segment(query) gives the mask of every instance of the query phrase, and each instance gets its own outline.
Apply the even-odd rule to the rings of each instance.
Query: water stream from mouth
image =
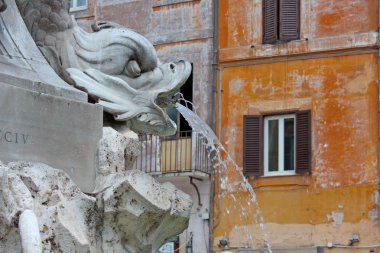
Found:
[[[226,150],[217,137],[212,129],[195,113],[178,102],[176,104],[176,108],[187,121],[192,128],[194,132],[199,133],[205,137],[208,142],[204,144],[210,149],[210,153],[212,156],[214,168],[218,174],[222,191],[220,192],[218,197],[231,197],[236,204],[234,207],[228,208],[226,210],[227,215],[234,210],[231,208],[240,211],[240,217],[242,224],[244,220],[250,220],[251,210],[254,209],[254,215],[253,219],[255,224],[258,224],[263,235],[264,244],[269,253],[272,253],[271,247],[269,243],[269,237],[265,229],[264,219],[261,212],[258,202],[256,198],[256,194],[251,185],[243,174],[242,171]],[[243,190],[248,192],[247,208],[243,207],[238,199],[240,199],[233,194],[236,190],[240,191]],[[240,180],[229,179],[229,169],[234,169],[238,174]],[[244,228],[249,240],[253,245],[254,242],[254,238],[246,225]],[[186,104],[191,103],[183,99],[180,99]],[[234,228],[238,228],[236,224]]]

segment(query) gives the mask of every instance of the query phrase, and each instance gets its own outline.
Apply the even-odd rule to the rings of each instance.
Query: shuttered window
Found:
[[[247,176],[258,176],[267,175],[269,176],[311,173],[311,120],[310,111],[298,111],[293,114],[279,115],[275,116],[249,115],[244,116],[243,153],[243,173]]]
[[[311,118],[310,111],[300,111],[296,113],[296,173],[306,173],[311,172]]]
[[[243,148],[244,149],[243,154],[243,159],[244,163],[243,170],[244,175],[249,176],[261,176],[263,173],[262,159],[263,133],[262,127],[263,127],[262,119],[263,119],[261,115],[245,115],[244,118]]]
[[[263,0],[263,44],[273,44],[277,42],[285,42],[299,39],[300,35],[300,0]]]
[[[265,44],[271,44],[276,42],[278,37],[277,35],[278,33],[278,19],[277,21],[278,13],[278,0],[263,0],[263,39]]]

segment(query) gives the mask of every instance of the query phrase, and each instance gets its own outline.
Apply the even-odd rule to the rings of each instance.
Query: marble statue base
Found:
[[[97,145],[102,135],[102,110],[100,106],[49,95],[31,91],[5,84],[0,82],[0,159],[4,162],[18,161],[41,162],[63,170],[76,182],[83,191],[89,192],[93,190],[95,183],[95,176],[97,163]]]

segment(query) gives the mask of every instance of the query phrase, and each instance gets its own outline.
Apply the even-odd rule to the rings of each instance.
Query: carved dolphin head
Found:
[[[176,123],[172,121],[166,113],[165,108],[174,106],[178,98],[176,94],[181,86],[185,83],[191,72],[191,66],[189,62],[181,61],[177,63],[168,63],[160,65],[153,71],[156,74],[153,74],[154,78],[148,78],[143,74],[134,80],[128,80],[128,82],[135,86],[139,82],[142,80],[146,80],[139,85],[139,91],[143,91],[145,94],[154,91],[154,98],[147,104],[144,106],[153,106],[152,110],[145,111],[141,113],[136,117],[134,117],[128,122],[131,129],[137,132],[151,133],[155,135],[159,135],[166,136],[175,134],[177,129]],[[150,77],[152,75],[147,73]]]
[[[112,114],[117,121],[126,121],[130,128],[136,132],[151,133],[155,135],[173,135],[176,131],[176,125],[166,113],[165,108],[175,104],[176,97],[174,95],[190,76],[191,70],[191,63],[183,61],[162,64],[158,59],[153,45],[144,37],[126,28],[114,28],[106,29],[93,33],[88,33],[76,26],[73,30],[76,42],[75,51],[77,59],[76,64],[67,64],[71,67],[66,69],[76,86],[84,90],[101,104],[106,112]]]

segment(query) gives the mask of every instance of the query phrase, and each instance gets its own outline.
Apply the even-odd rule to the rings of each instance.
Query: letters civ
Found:
[[[28,141],[29,135],[27,134],[14,132],[12,131],[0,129],[0,142],[10,143],[19,144],[26,144]]]

